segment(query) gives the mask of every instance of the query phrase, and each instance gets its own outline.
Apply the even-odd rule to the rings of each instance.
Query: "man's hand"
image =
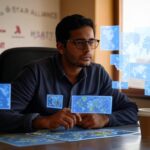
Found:
[[[93,128],[101,128],[108,124],[109,120],[109,117],[107,115],[93,114],[81,114],[82,119],[83,120],[76,125],[78,125],[84,128],[92,129]]]
[[[60,127],[58,126],[63,126],[67,129],[72,128],[76,125],[76,123],[81,121],[82,119],[80,115],[78,114],[72,114],[69,108],[65,108],[52,115],[48,116],[41,116],[34,119],[32,123],[33,128],[38,129],[54,129]]]

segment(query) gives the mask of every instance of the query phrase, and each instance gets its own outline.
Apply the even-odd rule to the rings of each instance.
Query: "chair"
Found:
[[[5,51],[1,53],[0,58],[0,83],[9,83],[16,77],[19,72],[23,67],[25,65],[29,63],[34,60],[40,59],[46,57],[48,57],[57,53],[58,53],[57,49],[55,48],[37,47],[19,47],[17,48],[13,48],[6,50]]]

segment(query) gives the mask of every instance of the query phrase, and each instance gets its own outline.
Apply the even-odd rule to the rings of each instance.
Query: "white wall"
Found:
[[[58,24],[60,13],[60,0],[0,0],[0,53],[6,49],[13,47],[35,46],[54,47],[55,47],[55,29],[57,22]]]

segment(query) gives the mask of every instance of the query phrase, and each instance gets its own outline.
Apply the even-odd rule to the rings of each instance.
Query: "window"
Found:
[[[121,36],[120,36],[122,40],[120,53],[124,55],[128,58],[128,63],[129,69],[130,70],[126,69],[126,74],[129,75],[125,77],[127,78],[129,85],[129,87],[132,88],[132,93],[136,94],[137,95],[141,94],[146,95],[150,95],[150,1],[148,0],[122,0],[121,7]]]

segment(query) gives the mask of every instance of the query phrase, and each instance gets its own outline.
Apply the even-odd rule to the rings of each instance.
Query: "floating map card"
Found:
[[[0,109],[10,109],[11,105],[10,107],[11,101],[11,84],[0,84]]]
[[[128,89],[128,82],[122,82],[116,81],[112,81],[112,88],[115,89]]]
[[[142,79],[148,81],[149,81],[150,68],[150,64],[144,64],[134,63],[130,63],[130,77],[133,78],[138,79]]]
[[[63,95],[57,95],[47,94],[47,107],[49,108],[53,108],[62,109],[63,107]]]
[[[126,67],[128,63],[128,56],[127,55],[115,54],[111,54],[110,57],[110,64],[115,66],[117,70],[124,71],[124,70]]]
[[[119,26],[101,26],[100,31],[101,35],[100,36],[101,42],[100,46],[101,50],[119,50],[119,29],[120,31]]]
[[[145,81],[145,82],[144,85],[145,83],[144,90],[145,88],[144,93],[144,94],[149,96],[150,94],[150,81]]]
[[[71,107],[71,112],[74,113],[94,113],[107,114],[111,114],[112,110],[112,96],[92,96],[84,95],[80,96],[74,95],[72,96]]]

